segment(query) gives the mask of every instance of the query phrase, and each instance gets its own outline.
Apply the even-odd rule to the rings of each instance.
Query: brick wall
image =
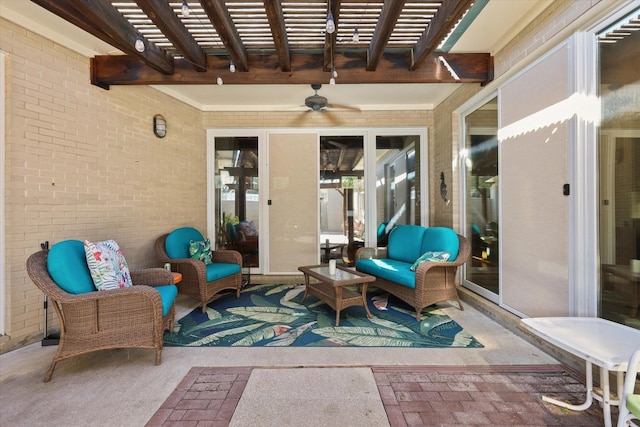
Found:
[[[432,126],[432,113],[427,111],[305,113],[301,112],[202,112],[147,86],[117,86],[105,91],[89,83],[89,59],[73,52],[6,20],[0,20],[0,49],[6,53],[6,193],[4,197],[6,216],[6,335],[0,337],[0,354],[39,339],[43,336],[43,295],[28,278],[25,267],[26,258],[38,249],[41,242],[48,240],[51,244],[66,239],[87,239],[95,241],[110,238],[119,241],[131,269],[157,265],[153,251],[153,241],[161,234],[179,226],[190,225],[206,231],[206,128],[263,127],[309,127]],[[168,134],[163,140],[152,134],[152,117],[161,113],[167,120]],[[50,329],[57,328],[56,319],[50,310]]]
[[[157,265],[153,251],[153,241],[162,233],[187,223],[206,231],[206,134],[202,126],[201,112],[147,86],[118,86],[105,91],[89,84],[89,59],[81,56],[8,21],[0,20],[0,47],[6,54],[6,166],[5,170],[6,250],[6,335],[0,338],[0,353],[42,337],[43,296],[26,275],[25,259],[39,248],[39,244],[47,240],[52,244],[65,239],[99,240],[113,238],[119,242],[132,269]],[[152,131],[152,117],[161,113],[168,121],[168,135],[163,139],[156,138]],[[51,312],[51,326],[57,327]]]

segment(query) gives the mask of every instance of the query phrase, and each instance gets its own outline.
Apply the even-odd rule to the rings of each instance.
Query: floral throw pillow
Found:
[[[131,287],[132,283],[130,273],[126,261],[118,244],[113,240],[108,240],[95,243],[85,240],[84,245],[87,262],[94,284],[97,290],[107,290]]]
[[[438,262],[447,262],[450,256],[450,253],[446,252],[431,251],[427,251],[416,260],[410,268],[411,271],[415,271],[420,263],[425,262],[433,261]]]
[[[190,240],[189,251],[191,257],[203,261],[207,265],[212,264],[212,255],[211,248],[210,239],[206,239],[202,241],[198,241]]]

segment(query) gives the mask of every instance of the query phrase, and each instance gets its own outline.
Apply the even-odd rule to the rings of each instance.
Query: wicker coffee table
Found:
[[[368,283],[375,281],[375,277],[367,274],[346,268],[342,266],[336,266],[336,271],[334,275],[330,274],[328,264],[323,265],[307,266],[298,267],[298,270],[304,273],[306,287],[303,302],[309,292],[310,293],[326,303],[336,311],[336,326],[339,326],[340,317],[340,313],[342,309],[353,306],[360,306],[364,307],[368,317],[372,317],[367,305],[366,298],[366,294]],[[361,291],[360,293],[344,287],[348,285],[361,285]],[[309,279],[314,277],[315,281]]]

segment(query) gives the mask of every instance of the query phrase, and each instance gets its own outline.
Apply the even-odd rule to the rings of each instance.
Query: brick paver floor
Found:
[[[595,402],[588,411],[574,412],[543,402],[540,396],[547,395],[574,403],[584,400],[584,378],[567,367],[560,365],[536,365],[532,366],[475,366],[375,367],[371,368],[391,426],[511,426],[603,426],[602,410]],[[253,369],[249,367],[209,368],[194,367],[148,422],[147,427],[163,426],[228,426]],[[615,407],[612,411],[615,421],[618,412]]]

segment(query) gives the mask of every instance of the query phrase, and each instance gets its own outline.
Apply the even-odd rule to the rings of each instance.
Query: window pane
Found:
[[[383,247],[387,246],[387,237],[393,227],[403,224],[420,224],[420,208],[415,197],[419,192],[419,174],[417,156],[420,138],[418,135],[378,135],[376,139],[376,224],[377,247]]]
[[[364,238],[365,211],[364,198],[364,163],[363,158],[364,148],[362,136],[320,136],[320,222],[321,262],[327,262],[331,258],[337,259],[348,265],[353,263],[356,248],[363,246]]]
[[[598,36],[599,52],[599,71],[601,110],[602,118],[599,145],[600,207],[599,215],[600,227],[599,233],[601,268],[600,317],[639,328],[640,321],[637,317],[639,298],[640,268],[634,260],[640,259],[640,108],[640,74],[637,67],[640,62],[640,13],[636,11]]]
[[[259,267],[259,199],[258,176],[258,137],[216,137],[215,143],[216,214],[217,234],[217,248],[222,248],[238,250],[243,256],[243,265],[254,267]]]
[[[465,279],[496,295],[499,293],[499,238],[498,221],[499,205],[498,182],[499,175],[498,164],[497,124],[498,124],[497,98],[495,98],[465,117],[466,137],[465,155],[466,205],[466,235],[470,237],[472,252],[472,258],[467,264]]]

